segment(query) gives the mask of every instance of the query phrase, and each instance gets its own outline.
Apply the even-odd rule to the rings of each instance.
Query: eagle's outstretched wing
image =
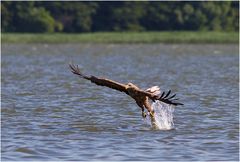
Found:
[[[176,95],[177,94],[171,95],[169,94],[171,94],[171,90],[169,90],[165,95],[165,91],[164,93],[163,91],[161,95],[156,95],[156,94],[145,91],[139,90],[139,93],[141,93],[147,96],[152,100],[154,101],[157,100],[161,101],[165,103],[177,106],[178,105],[184,105],[181,103],[175,101],[179,100],[174,98]]]
[[[101,86],[105,86],[119,91],[124,92],[129,95],[127,90],[127,86],[124,84],[119,83],[105,78],[100,78],[93,76],[88,76],[81,73],[80,69],[76,66],[72,64],[69,64],[69,66],[71,69],[72,73],[77,75],[80,77],[91,81],[91,82]],[[168,91],[168,93],[162,92],[161,96],[150,92],[141,90],[140,89],[136,91],[140,94],[144,95],[148,97],[152,100],[154,101],[157,100],[161,101],[165,103],[175,105],[175,106],[179,105],[183,105],[182,103],[176,102],[179,99],[175,99],[173,98],[177,95],[175,94],[171,96],[171,94],[170,96],[171,90]]]
[[[104,78],[100,78],[93,76],[89,76],[82,74],[79,68],[78,69],[78,65],[76,66],[72,64],[69,64],[69,66],[71,69],[72,73],[77,75],[83,78],[91,81],[91,82],[101,86],[105,86],[119,91],[124,92],[127,94],[128,94],[127,90],[126,89],[126,85],[120,83]]]

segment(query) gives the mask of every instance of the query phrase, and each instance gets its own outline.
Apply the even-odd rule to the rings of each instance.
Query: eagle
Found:
[[[147,115],[145,111],[143,110],[147,109],[149,115],[153,118],[154,116],[154,111],[151,106],[151,104],[149,101],[149,99],[153,101],[153,102],[158,100],[167,104],[173,105],[175,106],[179,105],[183,105],[182,103],[178,102],[177,103],[178,99],[176,98],[176,94],[171,95],[171,90],[165,93],[165,92],[160,93],[160,89],[158,86],[154,86],[145,90],[140,89],[139,87],[132,83],[123,84],[109,79],[97,77],[92,75],[86,75],[81,72],[78,66],[70,63],[69,66],[71,70],[72,73],[80,77],[81,78],[88,80],[97,85],[102,86],[108,87],[125,93],[134,99],[137,105],[141,108],[142,112],[142,116],[144,119]]]

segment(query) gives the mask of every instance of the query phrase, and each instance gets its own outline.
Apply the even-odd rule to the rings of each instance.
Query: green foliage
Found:
[[[20,30],[20,31],[25,32],[53,32],[54,30],[55,22],[54,20],[44,8],[32,8],[29,12],[20,16],[21,24],[22,24]],[[32,25],[29,25],[30,24]]]
[[[2,2],[1,7],[1,9],[4,9],[4,12],[2,13],[2,17],[4,24],[5,25],[1,27],[3,31],[14,32],[53,32],[54,30],[55,25],[55,21],[48,11],[45,8],[41,7],[36,7],[34,6],[34,2],[26,2],[28,3],[20,2]]]
[[[113,2],[101,1],[87,1],[83,2],[79,1],[74,1],[70,2],[66,1],[26,1],[22,2],[16,1],[1,1],[1,11],[2,23],[1,30],[4,32],[79,32],[112,31],[139,31],[184,30],[188,30],[195,31],[200,30],[207,31],[211,30],[216,31],[239,31],[239,1],[209,1],[205,2],[201,1],[137,1],[117,1]]]
[[[140,31],[144,30],[144,28],[140,23],[140,19],[145,13],[144,7],[145,7],[144,2],[122,2],[122,4],[114,8],[114,10],[112,10],[112,16],[115,21],[114,22],[113,26],[113,30],[118,31]]]

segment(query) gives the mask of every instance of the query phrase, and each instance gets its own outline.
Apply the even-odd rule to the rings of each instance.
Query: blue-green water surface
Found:
[[[107,45],[81,44],[63,44],[55,45],[33,44],[25,45],[3,44],[1,55],[1,160],[19,160],[23,161],[30,160],[40,161],[51,160],[132,160],[156,160],[173,161],[178,160],[187,161],[200,160],[204,161],[215,160],[239,160],[239,96],[238,45],[173,45],[153,44],[123,45],[111,44]],[[143,121],[140,110],[132,99],[123,93],[103,87],[97,86],[85,80],[78,78],[71,73],[68,67],[70,61],[78,64],[82,71],[88,74],[105,77],[124,83],[132,82],[145,89],[155,85],[160,86],[162,90],[172,89],[185,105],[176,107],[174,114],[175,130],[153,130]]]

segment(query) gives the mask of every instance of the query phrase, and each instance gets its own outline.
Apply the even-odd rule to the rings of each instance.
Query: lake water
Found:
[[[238,45],[176,45],[153,44],[123,45],[65,44],[54,45],[40,44],[20,45],[8,44],[3,44],[1,54],[1,160],[57,160],[146,160],[160,160],[171,161],[180,160],[184,161],[189,160],[226,160],[239,161],[239,70]],[[156,85],[160,86],[162,90],[173,90],[185,105],[176,107],[174,113],[174,130],[154,130],[142,119],[140,110],[130,97],[117,91],[95,85],[72,74],[67,66],[70,60],[79,65],[83,72],[98,76],[103,76],[124,83],[133,82],[143,89]]]

